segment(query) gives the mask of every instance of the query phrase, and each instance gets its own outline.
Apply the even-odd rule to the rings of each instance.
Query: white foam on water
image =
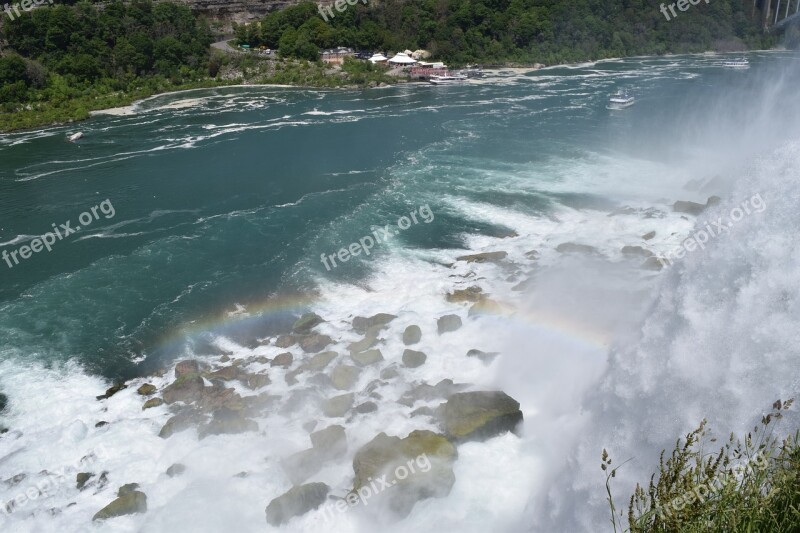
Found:
[[[463,250],[410,250],[390,242],[386,253],[366,259],[372,274],[356,286],[319,279],[320,298],[314,309],[328,321],[316,329],[335,338],[336,364],[349,362],[348,344],[362,337],[349,329],[353,316],[388,312],[399,316],[381,333],[384,362],[363,369],[355,388],[357,404],[375,400],[377,413],[332,420],[319,414],[321,401],[340,392],[314,385],[303,373],[293,388],[285,382],[286,371],[251,359],[290,351],[296,360],[305,357],[296,345],[284,350],[271,344],[250,349],[221,336],[215,343],[236,358],[248,358],[250,372],[268,370],[272,383],[263,390],[278,397],[278,407],[257,420],[259,432],[198,438],[194,428],[161,440],[158,433],[171,414],[165,406],[145,410],[135,388],[147,381],[162,389],[173,376],[140,378],[106,401],[94,400],[110,385],[71,364],[50,368],[22,364],[18,358],[0,363],[0,388],[12,401],[1,422],[12,429],[0,438],[0,503],[20,498],[12,513],[0,516],[2,531],[270,531],[264,520],[265,504],[292,486],[279,460],[311,446],[304,423],[317,420],[316,430],[338,422],[346,426],[349,452],[314,476],[340,495],[352,484],[352,454],[381,431],[402,437],[414,429],[437,429],[428,417],[409,415],[417,406],[435,407],[438,402],[418,402],[411,407],[395,402],[412,386],[449,379],[477,390],[502,389],[519,401],[526,420],[519,436],[507,433],[483,443],[460,444],[454,469],[456,481],[448,498],[423,500],[402,523],[379,525],[389,531],[441,531],[456,525],[462,531],[598,531],[608,520],[599,454],[607,446],[617,461],[637,457],[618,476],[619,494],[628,494],[633,481],[647,481],[660,451],[707,416],[722,433],[747,427],[775,398],[797,392],[796,359],[800,252],[796,248],[800,147],[792,143],[766,158],[703,217],[713,218],[760,191],[768,209],[741,220],[731,231],[658,274],[639,268],[643,258],[624,257],[622,246],[641,246],[660,254],[675,247],[695,227],[695,218],[671,212],[673,200],[705,197],[682,189],[686,176],[705,175],[690,163],[674,169],[621,156],[581,162],[555,160],[545,169],[528,167],[527,172],[547,179],[513,179],[520,169],[491,175],[513,191],[554,195],[579,192],[631,205],[634,209],[610,215],[615,208],[575,208],[559,204],[546,214],[524,213],[486,202],[446,195],[445,206],[467,220],[506,226],[518,235],[503,239],[482,235],[465,235]],[[357,507],[326,521],[320,509],[291,521],[282,531],[374,531],[376,523]],[[89,526],[93,514],[113,499],[119,485],[135,481],[148,496],[148,512]],[[515,310],[514,315],[469,317],[467,305],[447,302],[445,293],[475,285]],[[414,323],[422,329],[422,342],[412,347],[429,355],[425,364],[379,384],[380,369],[401,364],[403,329]],[[43,471],[66,473],[51,496],[31,498],[19,496],[48,477]],[[502,264],[456,261],[461,254],[503,250],[509,255]],[[109,472],[109,485],[98,491],[95,476],[83,492],[75,487],[75,472]],[[464,322],[457,332],[438,335],[436,318],[456,313]],[[598,253],[585,255],[557,252],[562,242],[594,246]],[[489,365],[465,355],[471,349],[502,352]],[[231,124],[190,142],[249,128],[277,126]],[[187,466],[185,474],[171,479],[164,472],[176,462]],[[226,383],[244,396],[254,394],[235,382]],[[26,474],[22,481],[2,483],[16,474]],[[651,242],[640,237],[649,231],[657,231]],[[512,288],[531,279],[524,291]],[[525,254],[538,250],[537,261]]]

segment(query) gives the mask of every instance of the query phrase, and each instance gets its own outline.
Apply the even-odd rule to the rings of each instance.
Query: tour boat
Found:
[[[608,109],[624,109],[631,106],[635,104],[635,98],[627,93],[625,90],[621,90],[614,94],[610,96],[609,102]]]
[[[744,58],[739,58],[737,59],[732,59],[724,61],[723,66],[727,68],[740,69],[746,69],[750,67],[748,59]]]
[[[467,76],[463,74],[454,74],[446,73],[442,75],[433,75],[429,78],[430,83],[438,85],[455,83],[462,82],[467,80]]]

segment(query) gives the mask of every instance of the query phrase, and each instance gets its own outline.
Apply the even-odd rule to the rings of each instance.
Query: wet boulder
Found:
[[[333,339],[328,335],[314,334],[309,334],[300,338],[299,343],[302,350],[307,353],[315,353],[319,352],[328,346],[333,343]]]
[[[284,349],[288,348],[293,345],[297,343],[297,337],[290,335],[282,335],[277,338],[275,342],[275,346],[279,348]]]
[[[465,289],[458,289],[446,295],[446,300],[453,303],[470,302],[476,302],[483,297],[481,287],[477,286],[471,286]]]
[[[353,366],[340,364],[335,368],[331,374],[331,379],[334,387],[339,390],[351,390],[357,381],[361,371],[359,368]]]
[[[593,246],[582,244],[568,242],[559,244],[556,248],[556,251],[563,253],[594,254],[598,254],[599,252],[597,248]]]
[[[333,397],[326,401],[323,406],[323,415],[330,417],[340,417],[345,415],[354,404],[355,397],[354,393],[348,393]]]
[[[453,314],[449,314],[441,317],[437,320],[437,329],[439,334],[441,335],[445,333],[456,331],[462,327],[462,322],[461,318],[457,315]]]
[[[127,388],[127,385],[123,383],[119,383],[107,389],[103,395],[96,396],[96,400],[101,400],[110,398],[118,392]]]
[[[292,332],[298,334],[307,334],[316,326],[324,322],[324,321],[320,316],[315,313],[306,313],[295,321],[292,327]]]
[[[410,350],[412,349],[407,349],[403,351],[402,359],[403,363],[406,367],[411,368],[416,368],[424,364],[427,358],[426,354],[420,351]]]
[[[312,444],[312,448],[296,453],[283,460],[281,464],[285,472],[293,484],[297,485],[302,483],[322,469],[327,462],[339,457],[347,451],[347,442],[344,427],[337,425],[332,425],[322,430],[312,433],[310,437]]]
[[[293,356],[291,352],[284,352],[279,354],[271,361],[270,365],[274,367],[279,367],[288,368],[293,362]]]
[[[452,394],[442,409],[442,425],[448,438],[455,442],[472,441],[481,441],[509,431],[515,432],[523,419],[522,413],[518,402],[503,392],[499,391],[481,391],[477,392],[464,392]]]
[[[460,256],[455,259],[458,261],[464,261],[473,263],[497,262],[507,258],[507,252],[503,251],[498,251],[496,252],[485,252],[474,254]]]
[[[200,374],[201,368],[199,362],[195,360],[184,360],[177,363],[175,367],[175,379],[179,378],[184,375],[193,375]]]
[[[259,428],[256,422],[245,417],[243,411],[223,407],[214,411],[211,421],[200,429],[198,433],[200,439],[213,435],[230,434],[237,434],[246,432],[257,431]]]
[[[397,316],[386,313],[379,313],[370,317],[362,317],[358,316],[353,319],[352,324],[354,330],[361,335],[365,334],[369,328],[376,326],[381,326],[377,329],[384,327],[396,318]]]
[[[169,467],[166,471],[166,475],[170,477],[170,478],[179,476],[186,471],[186,466],[180,463],[175,463]]]
[[[151,398],[144,403],[142,407],[142,410],[144,410],[152,408],[157,407],[164,404],[164,403],[163,399],[159,398]]]
[[[420,342],[422,334],[421,329],[416,325],[409,325],[404,331],[402,337],[403,344],[407,346],[415,344]]]
[[[162,396],[165,403],[170,404],[180,401],[186,403],[190,403],[199,400],[203,395],[205,384],[203,379],[199,373],[186,373],[182,372],[176,380],[162,391]]]
[[[205,417],[194,409],[185,409],[168,419],[162,428],[159,433],[159,437],[167,439],[176,433],[181,432],[196,426],[205,421]]]
[[[331,361],[337,357],[338,353],[334,351],[324,351],[316,354],[303,364],[303,368],[312,371],[318,371],[322,370],[329,365]]]
[[[366,366],[371,365],[380,361],[384,360],[383,356],[380,350],[376,349],[373,349],[358,353],[351,354],[352,360],[358,365],[362,367]]]
[[[144,384],[140,386],[137,390],[138,395],[147,396],[154,394],[158,390],[154,385],[147,383],[149,384]]]
[[[643,247],[639,246],[633,246],[627,245],[622,248],[621,251],[624,255],[631,256],[636,256],[645,258],[650,257],[654,255],[651,251]]]
[[[467,352],[467,357],[473,357],[478,359],[487,364],[493,361],[500,352],[486,352],[476,349],[472,349]]]
[[[93,521],[104,520],[120,516],[145,513],[147,510],[147,498],[144,492],[136,490],[139,487],[135,484],[129,484],[120,488],[118,492],[118,498],[113,501],[94,515]]]
[[[449,398],[451,395],[464,389],[467,386],[463,384],[456,384],[450,379],[445,379],[432,386],[426,383],[423,383],[405,392],[398,401],[398,403],[411,407],[418,401],[430,402],[430,401]]]
[[[325,483],[311,483],[294,487],[287,492],[271,501],[266,508],[266,519],[269,524],[276,527],[286,523],[293,518],[304,514],[317,508],[325,502],[330,488]]]
[[[389,511],[399,518],[407,516],[417,502],[429,498],[442,498],[448,495],[455,481],[453,465],[457,457],[456,448],[448,439],[431,431],[416,430],[403,439],[381,433],[357,451],[353,460],[355,479],[352,493],[358,496],[361,501],[368,501],[369,507],[380,512]]]

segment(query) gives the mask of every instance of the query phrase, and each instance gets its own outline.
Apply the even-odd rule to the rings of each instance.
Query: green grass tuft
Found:
[[[610,471],[611,460],[607,451],[603,450],[601,469],[606,472],[606,486],[614,531],[637,533],[700,533],[795,533],[800,531],[800,431],[780,439],[774,431],[783,417],[783,412],[791,407],[793,400],[782,402],[778,400],[773,405],[770,413],[762,417],[761,423],[741,439],[731,434],[723,446],[719,446],[706,428],[705,420],[682,441],[678,440],[670,456],[665,460],[666,450],[662,451],[657,474],[652,475],[646,488],[638,484],[628,501],[627,518],[615,507],[610,484],[620,466]]]

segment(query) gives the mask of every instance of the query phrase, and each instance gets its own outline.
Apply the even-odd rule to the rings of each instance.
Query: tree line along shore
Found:
[[[273,57],[227,53],[211,46],[223,32],[222,23],[194,13],[187,5],[147,0],[98,2],[70,1],[45,5],[14,18],[3,17],[0,29],[0,132],[88,118],[92,110],[118,107],[155,94],[177,90],[235,84],[281,84],[320,87],[366,86],[397,81],[382,69],[359,61],[349,61],[335,70],[320,63],[320,49],[338,46],[377,50],[425,49],[447,64],[552,65],[615,57],[770,48],[780,36],[764,33],[759,25],[760,15],[748,1],[722,0],[700,5],[691,13],[667,22],[657,9],[643,0],[582,0],[566,3],[555,0],[454,0],[442,8],[432,0],[400,0],[352,5],[325,23],[315,3],[303,2],[269,14],[258,22],[234,27],[236,42],[277,50]]]

